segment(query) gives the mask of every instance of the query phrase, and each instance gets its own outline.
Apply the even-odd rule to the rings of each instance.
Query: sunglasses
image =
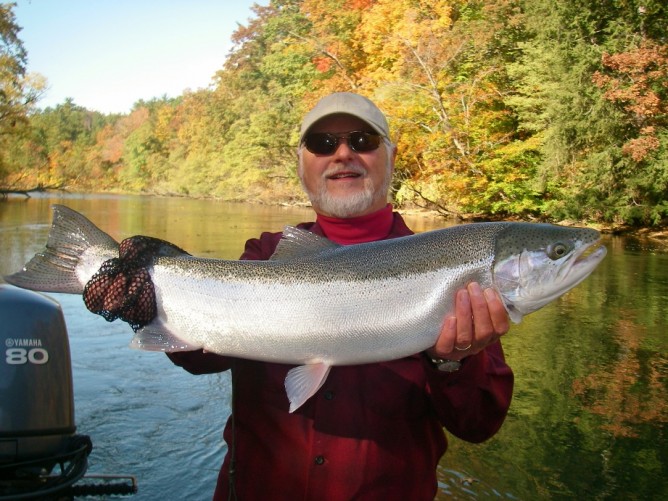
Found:
[[[369,152],[377,149],[382,141],[382,136],[376,133],[361,131],[353,131],[341,134],[329,133],[310,133],[305,136],[303,143],[308,151],[314,154],[323,155],[331,155],[338,149],[341,139],[346,139],[347,143],[351,150],[358,153]]]

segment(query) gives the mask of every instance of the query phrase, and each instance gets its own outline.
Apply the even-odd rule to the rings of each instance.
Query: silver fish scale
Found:
[[[190,257],[168,258],[155,258],[156,265],[175,268],[185,275],[214,278],[218,280],[273,281],[281,283],[320,283],[326,281],[362,282],[382,278],[402,278],[444,268],[457,268],[476,265],[489,260],[493,256],[496,235],[508,228],[508,223],[479,223],[450,228],[399,238],[349,246],[335,246],[309,253],[307,248],[303,255],[284,260],[268,261],[228,261]]]
[[[353,364],[393,358],[422,350],[433,344],[445,315],[454,308],[454,292],[473,279],[490,287],[495,235],[505,228],[504,224],[490,223],[448,229],[404,238],[347,247],[332,247],[313,254],[282,261],[219,261],[190,258],[160,258],[156,260],[153,275],[162,314],[160,321],[164,329],[193,344],[215,352],[242,356],[253,350],[253,358],[287,363],[324,362],[331,364]]]
[[[288,284],[275,281],[262,284],[237,281],[233,282],[188,280],[161,267],[156,268],[154,278],[162,311],[160,322],[164,328],[190,343],[214,352],[242,356],[252,351],[253,358],[286,363],[323,362],[336,365],[368,362],[396,357],[419,351],[433,344],[443,318],[452,307],[453,291],[463,285],[472,275],[473,270],[466,266],[446,273],[437,270],[424,274],[414,274],[410,278],[390,277],[354,283],[338,280],[320,283],[298,281]]]

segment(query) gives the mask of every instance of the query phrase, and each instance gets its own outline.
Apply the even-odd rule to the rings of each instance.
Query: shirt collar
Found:
[[[338,218],[326,216],[318,214],[316,221],[323,233],[325,237],[334,242],[344,245],[361,243],[375,241],[385,239],[390,235],[394,222],[393,209],[391,204],[387,204],[384,208],[373,213],[362,216],[349,218]]]

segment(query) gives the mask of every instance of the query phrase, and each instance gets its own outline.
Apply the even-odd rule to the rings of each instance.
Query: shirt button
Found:
[[[316,456],[314,461],[316,465],[322,465],[325,463],[325,459],[324,456],[320,455],[319,455],[317,456]]]
[[[334,398],[334,391],[330,390],[329,390],[324,393],[324,398],[327,400],[333,400]]]

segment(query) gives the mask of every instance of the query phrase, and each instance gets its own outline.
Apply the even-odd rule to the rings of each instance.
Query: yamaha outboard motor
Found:
[[[75,435],[75,428],[72,376],[68,336],[60,305],[50,297],[4,284],[0,285],[0,501],[33,499],[62,501],[90,495],[129,495],[137,492],[136,478],[126,475],[94,475],[84,477],[92,445],[88,436]],[[81,484],[73,485],[82,478]]]
[[[65,449],[75,430],[72,378],[69,345],[63,316],[59,304],[44,295],[0,284],[0,343],[3,349],[0,364],[0,462],[18,462],[55,455]]]
[[[92,447],[88,437],[75,435],[72,377],[69,344],[63,315],[59,303],[43,295],[0,283],[0,418],[0,499],[29,499],[33,497],[43,498],[70,485],[83,476],[87,467],[87,457]],[[59,475],[50,475],[57,463],[61,470]]]

